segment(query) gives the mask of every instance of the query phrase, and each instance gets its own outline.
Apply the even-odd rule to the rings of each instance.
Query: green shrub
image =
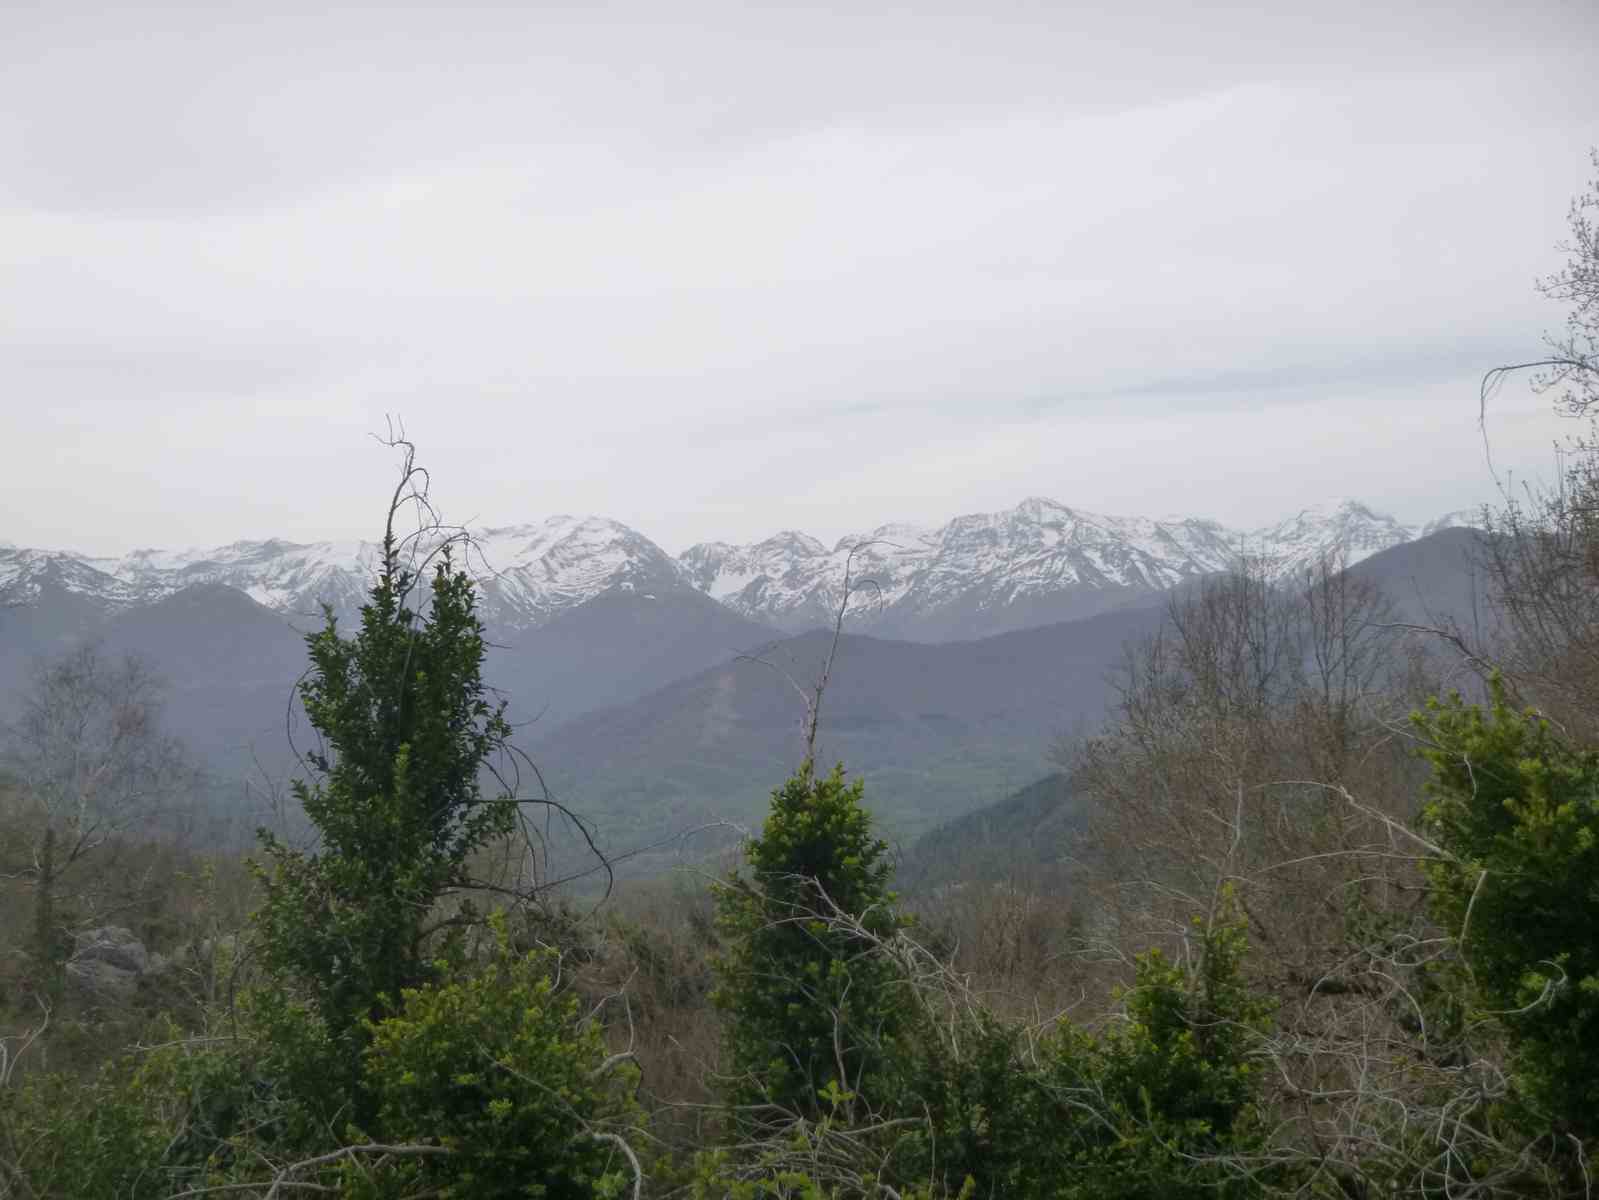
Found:
[[[632,1179],[613,1142],[596,1138],[631,1118],[632,1065],[608,1059],[599,1027],[581,1018],[576,998],[559,994],[553,983],[554,955],[549,950],[518,954],[499,925],[494,952],[487,963],[405,991],[397,1013],[374,1025],[365,1059],[366,1082],[377,1104],[377,1129],[384,1143],[422,1143],[444,1147],[450,1154],[402,1160],[386,1169],[389,1184],[412,1179],[443,1196],[488,1200],[500,1197],[578,1198],[617,1192]]]
[[[886,845],[872,836],[870,816],[861,805],[863,782],[845,783],[842,765],[820,779],[809,760],[772,797],[770,813],[760,833],[747,847],[749,874],[726,879],[718,894],[718,926],[727,949],[717,963],[718,981],[712,1000],[725,1015],[731,1103],[742,1106],[771,1106],[791,1116],[819,1117],[828,1109],[820,1095],[831,1084],[872,1100],[886,1045],[892,1040],[906,1010],[891,968],[869,940],[890,935],[901,925],[893,910]],[[839,924],[839,916],[858,922],[867,937]]]
[[[1599,885],[1599,753],[1570,747],[1537,714],[1513,711],[1497,681],[1488,711],[1462,702],[1458,696],[1434,705],[1417,721],[1430,742],[1425,754],[1434,769],[1423,824],[1447,856],[1430,862],[1433,913],[1458,937],[1477,1016],[1498,1021],[1513,1039],[1520,1092],[1533,1106],[1532,1123],[1584,1138],[1599,1137]]]

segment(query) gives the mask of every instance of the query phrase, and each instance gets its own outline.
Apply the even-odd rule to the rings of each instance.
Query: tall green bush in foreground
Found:
[[[502,922],[496,922],[494,947],[486,962],[425,987],[405,990],[398,1013],[376,1025],[365,1059],[365,1077],[378,1105],[378,1125],[387,1141],[437,1145],[453,1153],[393,1160],[374,1196],[394,1195],[406,1184],[422,1193],[482,1200],[532,1196],[561,1200],[620,1194],[633,1177],[614,1128],[631,1116],[630,1093],[635,1071],[620,1058],[608,1058],[599,1025],[582,1018],[576,997],[555,988],[554,951],[525,954],[514,950]]]
[[[294,793],[321,836],[312,851],[293,849],[263,834],[270,869],[262,873],[264,899],[257,920],[266,963],[275,976],[307,988],[332,1035],[354,1055],[365,1040],[365,1024],[391,1014],[407,990],[431,977],[428,937],[441,898],[466,884],[465,866],[472,852],[512,831],[515,807],[509,797],[483,798],[479,774],[510,733],[501,705],[489,701],[481,675],[485,646],[471,581],[443,552],[420,612],[412,600],[415,579],[403,565],[392,529],[385,536],[381,573],[354,637],[342,637],[330,611],[325,628],[307,638],[312,670],[299,687],[305,713],[322,743],[305,757],[315,777],[294,783]]]
[[[1453,698],[1433,705],[1419,723],[1431,744],[1426,754],[1435,772],[1423,821],[1447,856],[1430,863],[1434,912],[1459,939],[1475,1019],[1498,1021],[1513,1039],[1520,1097],[1533,1107],[1528,1119],[1559,1137],[1599,1138],[1599,753],[1567,745],[1543,718],[1511,707],[1497,680],[1488,711]]]
[[[861,805],[863,781],[846,782],[842,765],[820,778],[809,759],[773,796],[762,832],[747,846],[748,873],[727,879],[718,895],[718,924],[729,948],[718,965],[720,981],[712,999],[725,1015],[730,1099],[738,1106],[771,1106],[789,1116],[816,1117],[829,1110],[823,1091],[860,1093],[870,1098],[882,1065],[883,1047],[893,1038],[905,1010],[890,964],[870,947],[869,937],[889,937],[899,926],[890,889],[887,845],[873,836],[870,817]],[[841,928],[837,916],[859,923],[859,932]]]
[[[1153,950],[1139,960],[1135,984],[1123,998],[1123,1017],[1096,1039],[1067,1038],[1054,1079],[1090,1097],[1090,1113],[1068,1110],[1080,1148],[1066,1174],[1074,1183],[1066,1196],[1150,1199],[1259,1196],[1270,1176],[1258,1161],[1264,1138],[1257,1107],[1260,1067],[1250,1053],[1269,1024],[1270,1002],[1251,993],[1242,973],[1246,944],[1241,916],[1196,931],[1197,965],[1190,973]]]
[[[1116,1017],[1100,1032],[1053,1020],[1037,1028],[994,1016],[958,977],[943,974],[904,940],[869,951],[891,978],[885,992],[901,1002],[893,1039],[883,1043],[865,1105],[829,1087],[805,1119],[763,1130],[743,1125],[733,1148],[700,1157],[693,1195],[699,1200],[778,1200],[788,1198],[916,1197],[920,1200],[999,1196],[1020,1200],[1215,1200],[1265,1195],[1275,1183],[1293,1185],[1288,1168],[1271,1161],[1261,1109],[1257,1044],[1269,1029],[1266,1003],[1250,994],[1242,977],[1243,932],[1236,919],[1194,932],[1190,967],[1152,952],[1139,959],[1133,984],[1121,996]]]
[[[1008,1196],[1022,1198],[1139,1198],[1249,1196],[1262,1191],[1255,1046],[1267,1024],[1267,1004],[1250,995],[1242,973],[1244,936],[1227,897],[1212,927],[1196,928],[1188,967],[1152,953],[1141,959],[1117,1020],[1098,1033],[1053,1021],[1036,1028],[996,1016],[966,982],[915,941],[894,912],[886,847],[872,835],[861,783],[846,784],[842,767],[819,779],[808,762],[775,793],[762,833],[747,846],[748,871],[725,882],[717,900],[725,944],[715,1001],[723,1013],[729,1100],[734,1104],[734,1145],[699,1160],[696,1197]]]
[[[508,794],[484,797],[479,780],[511,735],[502,703],[490,700],[482,677],[485,643],[473,582],[452,560],[449,541],[440,550],[425,595],[403,560],[391,510],[378,578],[354,638],[343,638],[330,611],[324,629],[307,639],[312,666],[299,695],[322,744],[306,758],[315,776],[294,791],[321,836],[315,851],[292,850],[269,837],[258,930],[270,978],[255,1007],[272,1048],[295,1045],[297,1028],[322,1031],[273,1067],[276,1078],[303,1080],[304,1069],[322,1056],[322,1088],[289,1090],[320,1097],[325,1126],[340,1137],[342,1185],[351,1196],[366,1196],[369,1176],[387,1180],[373,1195],[421,1193],[465,1197],[525,1195],[577,1196],[622,1186],[605,1168],[622,1144],[605,1126],[623,1114],[630,1089],[571,997],[556,991],[554,961],[514,955],[502,922],[485,950],[464,935],[482,923],[469,898],[468,861],[474,853],[514,831],[518,799]],[[417,475],[407,454],[400,494]]]
[[[427,589],[405,565],[392,524],[407,496],[425,506],[408,448],[384,540],[379,575],[354,637],[342,637],[330,611],[324,629],[306,638],[312,665],[298,692],[320,743],[305,757],[313,778],[293,788],[321,838],[313,850],[293,849],[264,834],[263,902],[256,916],[256,978],[198,1041],[164,1030],[157,1049],[116,1062],[97,1079],[71,1089],[47,1078],[13,1095],[0,1086],[0,1193],[56,1197],[334,1194],[354,1200],[424,1196],[476,1200],[502,1196],[588,1197],[621,1194],[640,1172],[621,1127],[632,1115],[629,1055],[607,1056],[595,1017],[585,1018],[560,978],[555,954],[520,955],[498,917],[488,938],[465,898],[468,858],[515,827],[516,798],[480,794],[479,775],[510,734],[501,705],[490,701],[482,680],[484,641],[472,582],[441,549]]]

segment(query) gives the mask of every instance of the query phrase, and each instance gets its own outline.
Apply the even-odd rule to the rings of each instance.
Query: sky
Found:
[[[370,436],[400,416],[450,521],[498,525],[590,512],[624,521],[675,553],[700,540],[750,541],[790,527],[830,540],[895,520],[928,524],[1038,496],[1117,516],[1206,516],[1249,528],[1346,495],[1418,523],[1550,472],[1554,442],[1575,431],[1521,381],[1499,392],[1478,428],[1478,380],[1492,366],[1533,357],[1566,314],[1533,286],[1561,263],[1567,205],[1595,174],[1587,152],[1599,141],[1599,6],[1584,0],[1499,4],[1102,2],[780,5],[721,2],[407,5],[76,3],[0,4],[0,541],[101,554],[279,536],[297,540],[372,536],[380,527],[395,458]]]

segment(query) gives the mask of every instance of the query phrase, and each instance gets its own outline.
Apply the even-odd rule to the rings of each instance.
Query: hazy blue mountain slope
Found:
[[[1491,584],[1485,565],[1487,549],[1482,531],[1465,528],[1449,528],[1377,553],[1351,568],[1351,574],[1376,584],[1390,597],[1399,620],[1423,625],[1455,624],[1465,630],[1491,631],[1495,620],[1490,600]]]
[[[1040,869],[1058,866],[1082,831],[1085,815],[1067,776],[1056,771],[995,803],[941,824],[918,838],[901,861],[898,874],[901,886],[921,891],[958,881],[1005,882],[1022,876],[1037,877]]]
[[[775,638],[775,631],[728,610],[702,594],[685,588],[648,594],[614,587],[490,653],[490,681],[510,698],[517,720],[535,720],[539,733],[595,709],[623,704]]]
[[[1046,770],[1048,749],[1059,730],[1101,717],[1111,693],[1107,678],[1126,640],[1154,631],[1162,612],[1145,608],[967,642],[933,645],[845,635],[822,709],[819,756],[827,764],[839,759],[866,779],[868,803],[890,833],[904,838],[1005,795]],[[764,809],[769,792],[801,759],[804,706],[783,671],[802,684],[815,678],[830,638],[817,631],[778,643],[763,656],[768,664],[736,660],[699,673],[627,705],[576,718],[531,743],[537,759],[565,801],[597,820],[613,848],[644,844],[708,821],[754,822]]]
[[[8,603],[0,596],[0,721],[14,711],[19,691],[24,686],[36,661],[67,649],[78,641],[103,627],[107,615],[105,606],[93,596],[63,586],[60,580],[48,578],[39,582],[27,602],[16,600]]]
[[[218,772],[233,778],[261,773],[280,778],[291,763],[285,727],[295,683],[307,666],[304,638],[287,620],[229,586],[202,583],[113,618],[98,634],[107,653],[135,653],[150,662],[168,682],[167,724]]]
[[[5,697],[14,705],[34,662],[85,640],[97,640],[108,654],[134,653],[148,661],[167,682],[167,722],[219,776],[230,779],[265,775],[282,780],[295,765],[288,734],[291,723],[303,748],[312,733],[291,710],[295,684],[308,664],[303,630],[317,627],[315,619],[290,621],[230,586],[204,582],[109,616],[81,594],[44,588],[45,603],[0,612],[0,670],[5,670]],[[491,646],[486,676],[511,702],[513,716],[541,734],[563,720],[602,706],[620,704],[772,639],[772,631],[731,612],[690,588],[648,594],[614,587],[509,644]]]
[[[613,848],[651,842],[707,821],[754,822],[770,791],[798,762],[803,704],[779,668],[804,685],[814,678],[830,640],[819,631],[769,643],[772,632],[678,580],[644,585],[636,572],[541,624],[503,638],[491,651],[487,677],[509,698],[521,735],[564,799],[599,820]],[[869,801],[892,835],[905,839],[1008,795],[1047,772],[1049,745],[1062,730],[1099,721],[1113,695],[1106,678],[1121,659],[1123,643],[1150,633],[1163,621],[1166,593],[1150,594],[1136,607],[969,641],[938,643],[898,641],[851,633],[844,638],[823,712],[821,754],[867,776]],[[229,586],[207,582],[118,608],[93,593],[99,574],[32,557],[13,581],[28,588],[26,601],[0,612],[0,683],[12,705],[30,662],[89,637],[145,656],[171,681],[170,724],[228,780],[263,770],[281,780],[293,763],[285,729],[295,682],[306,664],[302,634],[287,618]],[[1453,528],[1371,554],[1353,570],[1392,591],[1402,620],[1468,616],[1481,607],[1482,577],[1473,557],[1477,534]],[[765,665],[736,658],[765,644]]]
[[[915,840],[901,864],[901,885],[918,889],[934,888],[955,881],[1007,882],[1021,873],[1036,883],[1070,854],[1091,851],[1078,844],[1084,813],[1067,776],[1055,772],[990,805],[942,823]],[[1390,597],[1396,621],[1428,625],[1456,624],[1465,629],[1491,624],[1480,531],[1448,526],[1429,535],[1379,551],[1351,568],[1351,575],[1374,583]]]
[[[867,779],[867,800],[891,834],[904,840],[1005,796],[1047,772],[1050,743],[1073,726],[1098,724],[1115,695],[1108,679],[1124,657],[1124,645],[1156,631],[1166,616],[1163,603],[966,642],[926,644],[847,634],[824,705],[820,752],[825,763],[840,759]],[[803,704],[777,666],[801,683],[814,679],[829,638],[819,631],[778,642],[764,657],[772,665],[734,661],[673,684],[631,704],[589,714],[537,738],[533,748],[566,800],[599,820],[613,846],[642,844],[712,820],[755,821],[770,789],[800,759]],[[1377,552],[1352,570],[1393,591],[1397,619],[1469,609],[1479,577],[1473,570],[1474,532],[1452,528]],[[1000,814],[995,832],[1007,828],[1012,818]],[[1016,831],[1014,843],[1023,846],[1031,834]]]

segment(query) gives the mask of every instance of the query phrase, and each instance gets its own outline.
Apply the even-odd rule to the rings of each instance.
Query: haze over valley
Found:
[[[1005,512],[960,516],[933,530],[889,522],[830,547],[797,532],[751,544],[701,543],[674,558],[642,534],[608,518],[553,517],[533,524],[484,528],[458,553],[477,582],[491,646],[486,670],[524,728],[519,738],[564,803],[593,822],[612,850],[671,843],[673,835],[726,821],[748,825],[765,795],[748,781],[792,770],[803,751],[797,680],[808,686],[821,670],[849,571],[851,594],[823,721],[821,749],[861,774],[888,833],[905,839],[1026,785],[1049,770],[1049,752],[1060,734],[1095,726],[1113,695],[1113,672],[1124,646],[1159,629],[1171,591],[1249,564],[1285,588],[1324,560],[1383,577],[1394,598],[1419,620],[1458,618],[1473,602],[1471,532],[1482,513],[1456,512],[1414,527],[1353,501],[1315,506],[1249,531],[1194,517],[1158,521],[1103,516],[1032,498]],[[169,716],[215,771],[215,787],[240,797],[292,775],[293,690],[305,667],[304,634],[319,627],[324,602],[351,629],[375,580],[376,544],[267,540],[192,551],[141,550],[114,560],[15,546],[0,550],[0,691],[14,703],[35,663],[84,642],[141,657],[170,682]]]

